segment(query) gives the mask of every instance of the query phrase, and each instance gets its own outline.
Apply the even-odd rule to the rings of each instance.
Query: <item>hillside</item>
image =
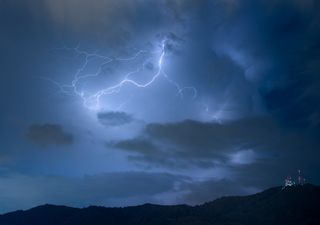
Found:
[[[302,186],[289,187],[283,190],[279,187],[271,188],[262,192],[253,195],[238,197],[223,197],[214,201],[193,207],[185,205],[165,206],[148,204],[132,207],[119,208],[91,207],[80,209],[63,206],[45,205],[36,207],[29,210],[12,212],[0,216],[0,225],[110,225],[201,225],[262,225],[320,225],[320,187],[309,184]]]

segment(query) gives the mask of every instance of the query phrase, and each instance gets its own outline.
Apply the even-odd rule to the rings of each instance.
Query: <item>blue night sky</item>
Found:
[[[46,203],[82,207],[90,205],[121,206],[142,204],[147,202],[161,204],[199,204],[224,195],[241,195],[254,193],[269,187],[282,185],[285,177],[301,169],[309,183],[320,184],[320,154],[320,2],[312,0],[198,0],[23,0],[0,0],[0,98],[1,106],[0,131],[0,213],[27,208]]]

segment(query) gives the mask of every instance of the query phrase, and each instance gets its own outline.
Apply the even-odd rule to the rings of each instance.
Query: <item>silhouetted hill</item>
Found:
[[[320,225],[320,187],[309,184],[302,186],[288,187],[283,190],[279,187],[269,189],[260,193],[248,196],[236,197],[225,197],[197,206],[192,207],[186,205],[166,206],[147,204],[139,206],[120,208],[90,207],[81,209],[62,206],[46,205],[36,207],[29,210],[9,213],[0,216],[0,225]]]

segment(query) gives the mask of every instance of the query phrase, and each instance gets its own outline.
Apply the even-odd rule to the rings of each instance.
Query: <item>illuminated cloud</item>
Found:
[[[250,164],[254,162],[256,158],[256,155],[254,151],[250,149],[248,150],[244,150],[238,151],[230,155],[230,162],[234,164],[244,165],[245,164]]]

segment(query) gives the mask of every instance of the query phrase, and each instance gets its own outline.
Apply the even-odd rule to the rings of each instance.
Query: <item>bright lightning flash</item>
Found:
[[[197,92],[196,88],[189,86],[182,87],[176,82],[171,79],[163,69],[163,62],[166,55],[166,47],[168,40],[166,39],[161,42],[159,50],[152,52],[144,50],[139,50],[132,57],[126,58],[113,58],[95,53],[90,53],[79,49],[79,47],[71,48],[64,47],[63,50],[74,51],[79,56],[84,56],[84,62],[76,72],[72,81],[70,84],[62,84],[54,80],[41,77],[51,82],[58,87],[61,93],[68,94],[72,94],[80,97],[82,100],[85,107],[92,110],[97,110],[101,109],[101,98],[106,95],[112,95],[120,92],[125,85],[132,85],[138,88],[145,88],[153,84],[161,75],[170,83],[174,85],[177,90],[177,92],[182,98],[185,91],[191,91],[193,100],[197,96]],[[123,79],[114,85],[104,87],[92,93],[85,91],[80,87],[80,83],[90,78],[95,78],[102,74],[104,66],[114,61],[123,62],[132,62],[142,55],[151,55],[138,68],[123,75]],[[156,58],[157,66],[156,70],[146,82],[140,82],[135,79],[131,78],[134,74],[140,73],[150,58],[152,59]],[[86,73],[85,70],[87,69],[88,65],[91,60],[99,60],[101,61],[96,72],[94,73]]]

